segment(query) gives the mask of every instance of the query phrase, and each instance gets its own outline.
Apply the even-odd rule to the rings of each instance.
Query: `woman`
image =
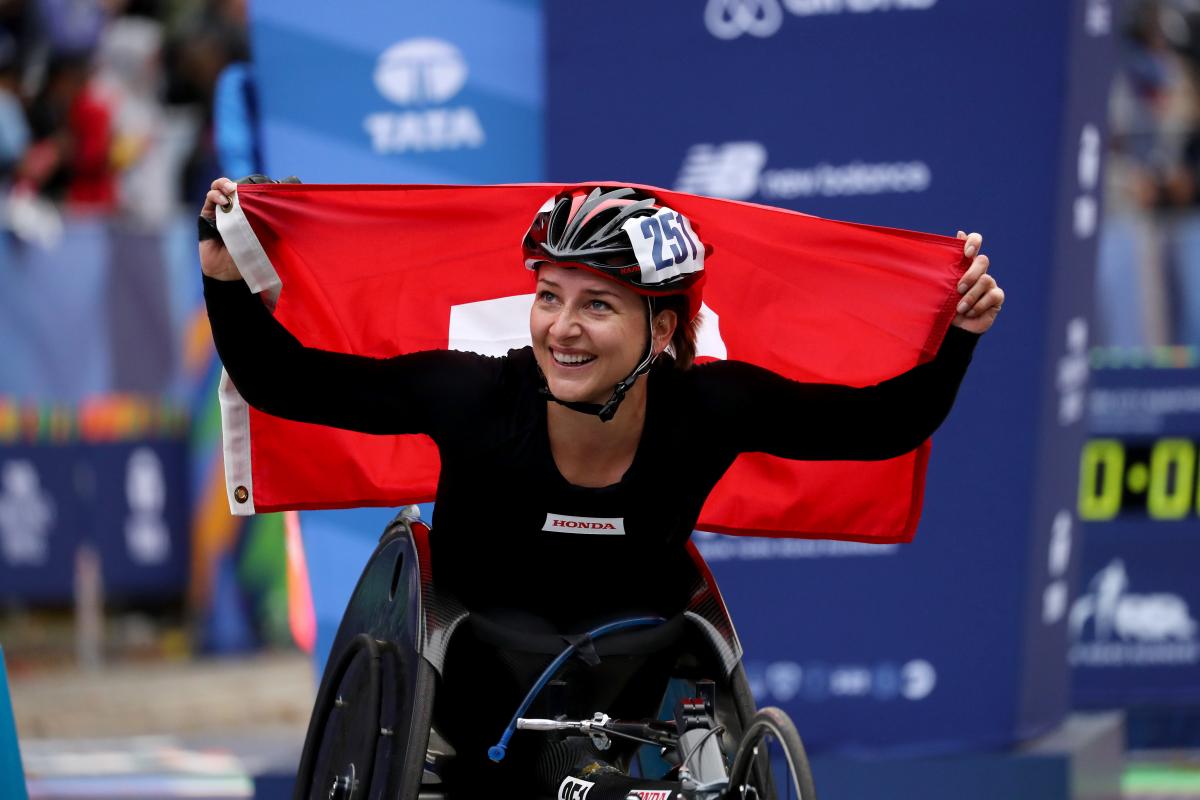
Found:
[[[686,543],[708,494],[739,453],[754,451],[794,459],[882,460],[908,452],[927,439],[948,412],[978,336],[992,326],[1004,298],[980,252],[981,236],[960,234],[972,263],[961,280],[959,312],[935,359],[875,386],[862,388],[797,383],[747,363],[726,360],[692,367],[705,252],[687,220],[648,195],[626,187],[566,190],[542,206],[524,240],[525,267],[536,273],[536,295],[529,315],[532,345],[497,359],[454,351],[431,351],[375,360],[302,347],[249,291],[219,240],[201,241],[200,254],[214,339],[230,376],[248,403],[277,416],[379,434],[426,433],[439,445],[441,465],[431,551],[436,578],[474,611],[523,615],[562,633],[580,633],[602,620],[638,613],[677,614],[686,599]],[[237,188],[220,178],[209,192],[201,215],[211,220]],[[656,226],[671,247],[650,248],[645,232]]]

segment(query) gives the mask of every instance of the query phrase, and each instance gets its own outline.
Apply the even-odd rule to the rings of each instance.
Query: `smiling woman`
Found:
[[[252,406],[279,417],[377,434],[424,433],[437,444],[441,462],[431,544],[435,582],[477,614],[534,617],[561,635],[575,635],[615,618],[676,615],[686,605],[692,571],[685,546],[709,494],[741,453],[763,453],[794,460],[883,460],[921,446],[948,413],[978,337],[992,323],[1004,295],[989,275],[978,235],[964,236],[963,253],[974,261],[961,278],[961,308],[935,357],[893,378],[862,388],[797,382],[747,362],[724,360],[690,367],[692,326],[699,313],[707,249],[690,220],[647,193],[622,186],[562,190],[539,209],[523,242],[524,262],[538,280],[529,318],[531,345],[498,358],[441,350],[373,358],[303,347],[240,280],[240,272],[217,238],[200,242],[206,298],[217,348],[235,386]],[[455,688],[458,703],[473,716],[452,729],[468,745],[487,715],[510,713],[516,702],[488,682],[485,697],[473,696],[471,686]],[[203,213],[227,206],[236,187],[223,179],[215,183]],[[582,570],[572,586],[591,587],[590,575],[621,591],[554,590]],[[477,773],[463,761],[463,780],[497,773],[482,763]],[[458,751],[483,755],[489,742]],[[458,662],[481,670],[475,659]]]
[[[540,209],[523,242],[526,268],[539,271],[538,294],[531,317],[531,337],[552,399],[576,411],[595,414],[603,421],[612,420],[624,396],[671,342],[676,329],[680,329],[679,343],[689,365],[695,339],[693,323],[699,315],[707,249],[700,245],[688,219],[641,192],[623,187],[605,191],[597,187],[589,192],[567,191],[550,200]],[[588,364],[600,353],[572,352],[570,337],[587,336],[592,329],[603,338],[605,329],[631,347],[637,342],[640,355],[614,382],[608,398],[559,395],[550,384],[546,366],[566,367]],[[619,364],[616,352],[605,355],[599,369],[588,369],[587,377],[600,379]],[[573,305],[589,312],[581,319],[596,321],[593,327],[571,326]],[[563,390],[570,395],[595,387],[564,381]],[[667,298],[685,298],[686,317],[680,320],[677,300],[667,309]],[[591,277],[572,278],[575,271],[591,273]],[[636,329],[627,326],[636,317],[643,321]],[[622,322],[626,328],[611,327]],[[555,321],[563,323],[550,330]]]
[[[278,417],[378,434],[424,433],[432,437],[441,455],[433,542],[439,579],[471,605],[519,607],[545,616],[567,629],[625,609],[678,609],[686,587],[676,584],[670,564],[678,562],[709,493],[741,453],[758,452],[795,460],[883,460],[907,453],[926,440],[948,412],[979,333],[991,326],[1004,295],[988,274],[978,235],[962,234],[964,254],[973,261],[960,280],[960,309],[935,358],[889,380],[862,388],[797,382],[743,361],[723,360],[688,368],[692,325],[699,313],[708,249],[690,220],[649,194],[623,186],[565,189],[539,208],[523,241],[524,265],[538,280],[529,318],[532,345],[495,358],[441,349],[375,359],[303,347],[250,291],[221,240],[208,237],[200,244],[206,296],[216,345],[230,376],[247,403]],[[637,590],[616,599],[581,593],[551,600],[542,591],[544,577],[581,562]],[[622,536],[594,537],[546,524],[552,516],[621,521]],[[229,204],[236,185],[222,178],[208,195],[204,217]],[[506,531],[497,536],[493,514],[506,508]]]
[[[531,310],[530,330],[535,356],[552,394],[557,400],[601,404],[607,401],[613,387],[630,374],[649,351],[653,357],[664,350],[676,323],[673,310],[655,314],[652,323],[649,302],[632,291],[581,270],[546,265],[539,270],[536,298]]]

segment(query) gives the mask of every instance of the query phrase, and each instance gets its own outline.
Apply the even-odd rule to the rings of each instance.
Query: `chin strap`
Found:
[[[574,411],[598,416],[603,422],[610,421],[615,415],[625,395],[641,375],[649,371],[656,359],[653,349],[652,329],[654,308],[652,298],[647,297],[648,321],[647,347],[642,360],[628,376],[615,385],[612,396],[604,404],[564,401],[557,398],[550,391],[543,375],[539,372],[542,382],[539,391],[540,395]]]

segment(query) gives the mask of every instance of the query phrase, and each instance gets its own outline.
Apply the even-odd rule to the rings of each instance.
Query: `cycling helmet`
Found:
[[[704,258],[712,252],[696,235],[689,220],[644,191],[627,187],[570,188],[549,199],[539,210],[523,241],[525,264],[531,271],[546,262],[582,267],[627,286],[648,297],[680,294],[687,295],[689,321],[699,313],[704,276]]]
[[[650,326],[654,313],[654,297],[682,294],[687,297],[688,319],[679,322],[686,325],[700,312],[704,257],[712,251],[698,239],[688,219],[643,191],[627,187],[570,188],[549,199],[537,213],[522,243],[526,269],[535,270],[544,263],[583,268],[622,284],[647,298],[647,343],[642,359],[630,374],[615,386],[612,396],[604,405],[558,400],[543,381],[541,394],[573,410],[596,415],[606,422],[614,416],[624,396],[640,376],[649,370],[654,361]]]

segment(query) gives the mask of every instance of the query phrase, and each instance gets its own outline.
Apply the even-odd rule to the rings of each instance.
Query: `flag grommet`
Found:
[[[241,484],[234,489],[234,498],[238,503],[242,504],[246,503],[249,498],[249,493],[246,487]]]

